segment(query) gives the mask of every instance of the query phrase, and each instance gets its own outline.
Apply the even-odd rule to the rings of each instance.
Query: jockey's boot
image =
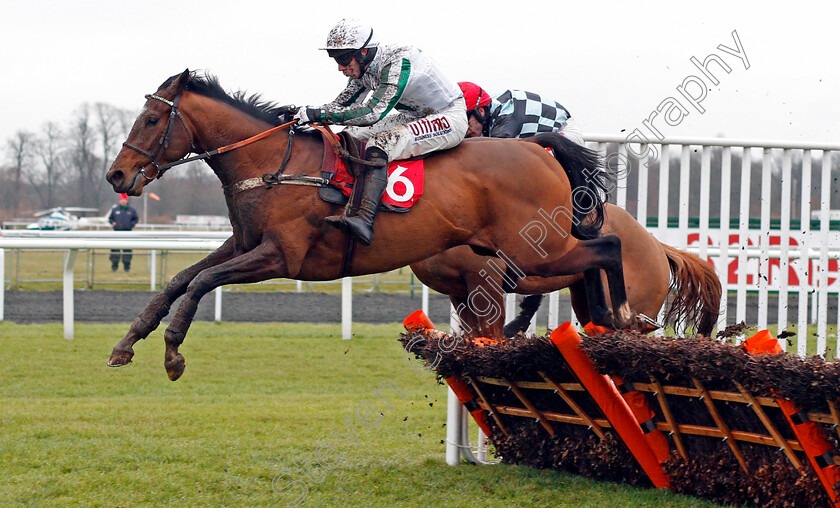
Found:
[[[346,213],[340,217],[335,216],[326,218],[327,222],[342,229],[347,229],[352,234],[356,236],[358,241],[366,246],[372,242],[373,232],[373,225],[381,197],[387,185],[387,168],[388,158],[384,151],[376,147],[369,147],[365,159],[378,165],[368,166],[364,174],[364,186],[362,192],[361,203],[356,214],[348,217]],[[337,222],[343,222],[340,226]]]

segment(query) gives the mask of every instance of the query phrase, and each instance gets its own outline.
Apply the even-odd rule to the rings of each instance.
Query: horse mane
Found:
[[[253,94],[249,95],[243,91],[237,91],[230,95],[221,86],[217,77],[206,73],[200,75],[197,71],[191,71],[189,79],[183,89],[190,92],[221,101],[249,115],[275,126],[282,124],[281,107],[275,103],[262,100],[260,94]],[[165,81],[158,89],[167,88],[180,75],[176,74]]]

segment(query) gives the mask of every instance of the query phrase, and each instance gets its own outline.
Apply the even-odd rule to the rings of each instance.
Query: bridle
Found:
[[[151,159],[152,159],[151,165],[155,167],[156,173],[151,177],[147,175],[145,171],[146,167],[141,168],[139,172],[147,181],[152,181],[161,177],[165,171],[175,166],[195,159],[194,158],[182,159],[171,163],[163,164],[159,164],[160,159],[169,146],[173,129],[174,121],[176,117],[180,120],[187,134],[190,145],[190,153],[196,152],[191,132],[178,107],[181,95],[179,92],[172,101],[155,94],[149,94],[145,95],[146,100],[154,99],[162,102],[170,106],[170,115],[165,129],[161,135],[154,153],[151,153],[135,145],[125,142],[122,145],[131,149]]]
[[[172,101],[155,94],[144,95],[146,99],[156,99],[170,106],[170,115],[166,127],[158,141],[155,152],[151,153],[127,142],[123,142],[124,146],[152,159],[151,165],[158,171],[152,176],[148,176],[143,167],[139,172],[148,182],[161,178],[165,171],[173,167],[190,162],[206,159],[244,146],[265,138],[278,131],[286,128],[290,128],[288,143],[280,169],[273,175],[269,174],[265,176],[272,177],[274,181],[266,181],[266,185],[276,185],[278,176],[285,168],[289,162],[295,131],[293,127],[298,121],[293,120],[274,127],[244,140],[227,145],[189,157],[185,157],[169,163],[159,164],[159,160],[168,147],[171,138],[175,117],[180,120],[187,134],[190,145],[190,153],[197,153],[191,132],[178,107],[181,94],[180,91]]]

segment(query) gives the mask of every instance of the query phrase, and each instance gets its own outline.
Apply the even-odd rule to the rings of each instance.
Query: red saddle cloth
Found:
[[[423,193],[424,171],[423,159],[410,161],[400,160],[391,162],[388,168],[388,183],[382,198],[382,202],[397,208],[410,208],[419,198]],[[329,181],[334,185],[346,196],[350,196],[355,179],[347,170],[343,160],[336,157],[335,162],[335,170]]]

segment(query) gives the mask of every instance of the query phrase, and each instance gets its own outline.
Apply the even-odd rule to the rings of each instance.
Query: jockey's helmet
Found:
[[[327,51],[329,56],[338,60],[341,64],[345,65],[364,48],[374,48],[378,46],[378,42],[374,36],[373,28],[354,19],[342,19],[333,27],[329,33],[325,47],[321,48]]]
[[[475,110],[481,107],[488,106],[491,102],[491,96],[479,86],[471,82],[459,82],[458,84],[463,93],[466,105],[467,111]]]

